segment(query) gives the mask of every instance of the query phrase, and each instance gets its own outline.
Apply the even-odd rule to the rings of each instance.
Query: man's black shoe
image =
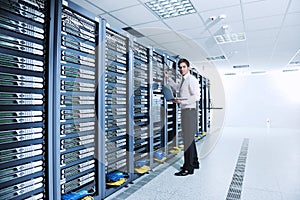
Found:
[[[186,176],[190,174],[192,174],[194,173],[187,170],[181,170],[181,171],[174,174],[176,176]]]
[[[197,165],[193,167],[195,168],[193,169],[199,169],[200,168],[199,165]],[[180,167],[181,170],[184,170],[184,167]]]

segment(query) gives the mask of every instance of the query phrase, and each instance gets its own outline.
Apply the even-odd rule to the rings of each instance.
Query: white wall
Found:
[[[270,118],[270,127],[274,127],[300,129],[300,72],[274,72],[263,75],[250,75],[222,76],[222,80],[224,85],[226,103],[225,122],[224,126],[242,126],[263,127],[267,127],[267,118]]]

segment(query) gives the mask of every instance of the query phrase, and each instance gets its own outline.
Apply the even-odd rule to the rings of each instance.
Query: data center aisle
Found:
[[[271,128],[239,128],[225,127],[222,135],[213,152],[208,156],[201,160],[201,168],[195,171],[194,176],[178,177],[174,176],[183,162],[181,158],[182,154],[178,155],[172,160],[160,166],[136,181],[131,185],[106,198],[115,200],[120,199],[134,200],[138,199],[149,200],[181,200],[185,199],[200,200],[226,200],[229,189],[239,156],[243,142],[248,139],[248,147],[245,162],[245,167],[244,176],[241,189],[241,199],[246,200],[300,200],[300,130],[277,129]],[[201,143],[197,142],[198,154],[201,149]]]

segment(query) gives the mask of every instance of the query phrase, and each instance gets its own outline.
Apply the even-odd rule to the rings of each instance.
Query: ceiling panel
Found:
[[[247,32],[246,38],[247,36],[247,42],[251,44],[252,43],[256,43],[260,44],[262,42],[270,39],[275,40],[278,35],[280,28],[275,29],[262,30]]]
[[[151,36],[149,36],[149,38],[157,42],[158,43],[164,44],[167,43],[171,43],[181,41],[181,38],[174,32],[170,31],[170,32],[162,34]]]
[[[136,0],[103,0],[87,0],[90,2],[94,4],[94,5],[98,5],[101,8],[107,12],[109,12],[121,9],[132,6],[137,5],[140,3]]]
[[[281,16],[276,16],[260,18],[256,19],[247,20],[245,23],[246,32],[247,31],[264,30],[269,29],[273,29],[280,28],[282,23],[282,21],[284,17],[283,15],[279,15]]]
[[[267,1],[265,0],[241,0],[242,3],[248,3],[262,1]]]
[[[206,54],[210,56],[219,56],[223,55],[223,53],[220,48],[219,45],[216,44],[215,40],[210,37],[206,37],[208,38],[196,39],[193,41],[197,43],[197,45],[198,45],[204,49],[205,49]]]
[[[205,38],[210,36],[210,34],[206,29],[205,27],[200,27],[202,28],[197,28],[189,29],[178,31],[176,32],[184,39],[188,39],[186,40],[194,39]]]
[[[294,12],[300,12],[300,1],[298,0],[291,0],[291,3],[288,11],[289,13]]]
[[[245,42],[233,42],[235,43],[230,43],[221,45],[221,48],[222,50],[225,54],[228,59],[230,59],[231,63],[234,64],[240,64],[244,65],[245,64],[249,64],[247,47],[247,43]]]
[[[243,10],[245,19],[250,19],[264,17],[269,16],[282,15],[286,12],[289,0],[265,0],[267,1],[262,1],[246,4],[243,5]]]
[[[115,18],[108,14],[104,14],[100,16],[105,19],[111,26],[122,28],[127,27],[127,25],[119,20]]]
[[[188,58],[191,60],[205,60],[205,56],[203,54],[203,50],[199,46],[195,46],[191,47],[191,45],[185,42],[178,42],[174,43],[174,42],[172,43],[162,44],[162,46],[171,51],[176,55],[180,55],[180,57],[183,57]],[[193,49],[193,51],[190,51],[188,52],[184,49]],[[178,48],[179,47],[181,48]]]
[[[149,22],[157,21],[159,19],[151,13],[148,9],[141,5],[136,5],[138,6],[133,6],[125,9],[117,10],[119,11],[110,12],[111,15],[113,15],[118,18],[122,19],[122,21],[125,21],[129,26],[146,23]],[[122,2],[121,0],[120,2]]]
[[[161,34],[166,33],[168,33],[170,30],[165,24],[160,21],[154,21],[156,22],[152,22],[138,25],[132,26],[135,29],[139,32],[143,34],[148,36]]]
[[[284,26],[299,26],[300,24],[300,12],[296,13],[293,13],[287,14],[285,19],[284,22]]]
[[[176,31],[179,30],[189,29],[199,27],[203,27],[204,25],[199,16],[197,15],[199,14],[190,14],[186,15],[170,18],[164,20],[164,22],[168,24],[169,27]]]
[[[197,11],[200,12],[208,10],[211,10],[219,8],[227,7],[231,6],[238,5],[240,4],[240,0],[225,0],[227,1],[221,0],[191,0],[192,3]]]
[[[300,39],[299,35],[300,31],[300,26],[295,26],[293,27],[286,27],[285,29],[281,30],[280,35],[278,41],[277,48],[277,52],[279,49],[279,51],[284,49],[286,53],[287,52],[291,52],[295,53],[297,49],[300,49]]]
[[[201,12],[201,15],[205,21],[209,21],[211,16],[214,16],[218,18],[218,16],[226,14],[226,18],[220,21],[224,21],[222,22],[226,23],[238,21],[242,21],[241,9],[240,5],[236,5],[238,6],[235,6],[224,8],[214,10],[203,12]]]
[[[90,11],[96,15],[100,15],[106,12],[103,10],[98,6],[97,6],[94,4],[89,3],[84,0],[73,0],[73,2],[79,5],[80,5],[85,8],[85,9]]]
[[[228,27],[228,33],[237,33],[243,32],[245,31],[244,29],[244,25],[242,21],[238,21],[240,22],[225,23],[221,23],[216,25],[209,28],[211,32],[213,35],[217,35],[224,34],[226,32],[227,34],[226,30],[224,33],[224,29],[221,27],[226,26]]]

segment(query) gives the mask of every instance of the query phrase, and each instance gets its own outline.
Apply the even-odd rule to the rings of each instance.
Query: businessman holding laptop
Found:
[[[172,101],[180,105],[181,111],[181,121],[182,131],[184,143],[184,164],[179,172],[175,173],[175,176],[186,176],[194,173],[194,169],[199,169],[199,164],[195,142],[194,140],[195,134],[197,131],[197,124],[196,102],[200,100],[200,86],[198,80],[194,76],[190,74],[190,64],[188,60],[183,58],[178,61],[179,70],[182,76],[182,80],[180,84],[175,83],[169,76],[169,72],[165,71],[165,75],[167,79],[167,83],[175,90],[179,93],[179,98]]]

